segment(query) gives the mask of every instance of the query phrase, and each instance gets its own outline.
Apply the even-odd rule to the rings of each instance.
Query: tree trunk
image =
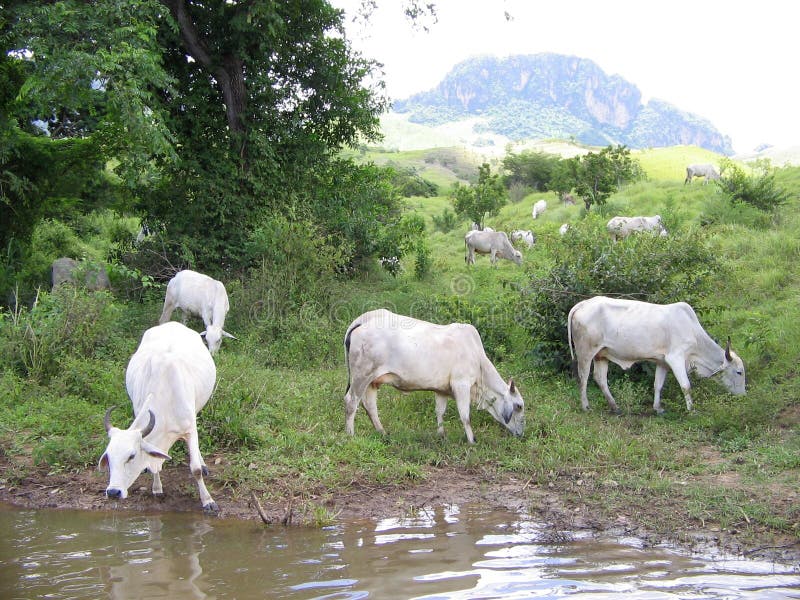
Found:
[[[162,0],[163,4],[168,7],[179,28],[182,40],[189,54],[213,76],[220,88],[226,109],[226,116],[228,127],[233,134],[243,134],[246,130],[244,119],[247,97],[243,61],[237,57],[232,55],[217,57],[209,55],[208,45],[198,32],[187,8],[185,0]]]

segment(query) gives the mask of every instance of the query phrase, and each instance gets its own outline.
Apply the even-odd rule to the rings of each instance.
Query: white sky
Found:
[[[455,64],[475,55],[502,56],[551,52],[591,59],[609,75],[618,74],[641,90],[643,103],[655,97],[709,120],[722,133],[731,137],[735,152],[747,152],[762,143],[784,146],[800,144],[800,3],[795,0],[566,0],[432,0],[437,6],[438,22],[427,32],[413,28],[403,14],[403,0],[377,0],[378,6],[367,26],[350,21],[362,0],[331,0],[332,5],[347,10],[345,20],[352,45],[366,56],[384,64],[387,89],[392,98],[401,99],[436,86]]]

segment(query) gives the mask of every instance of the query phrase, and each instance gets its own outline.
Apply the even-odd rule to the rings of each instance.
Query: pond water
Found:
[[[639,539],[598,539],[587,534],[554,531],[524,515],[476,506],[435,507],[401,519],[351,521],[322,529],[273,526],[205,517],[198,514],[136,514],[107,512],[37,511],[0,508],[0,596],[3,600],[41,598],[61,599],[134,598],[205,599],[220,598],[354,599],[601,598],[800,598],[800,566],[747,560],[730,556],[695,556],[669,547],[645,547]]]

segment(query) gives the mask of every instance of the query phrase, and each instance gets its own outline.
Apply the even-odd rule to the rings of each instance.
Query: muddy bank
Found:
[[[795,537],[751,526],[744,521],[741,526],[722,528],[712,523],[695,523],[682,517],[685,511],[680,498],[635,503],[597,504],[584,492],[593,488],[595,482],[568,479],[543,487],[507,475],[488,472],[464,472],[448,468],[430,468],[420,483],[405,486],[352,484],[344,491],[308,491],[299,496],[282,496],[274,491],[235,489],[214,486],[213,472],[207,483],[220,509],[218,518],[263,521],[269,526],[314,526],[325,520],[400,516],[429,505],[478,503],[516,511],[527,511],[533,518],[551,526],[554,536],[566,536],[578,530],[589,530],[599,535],[636,537],[648,544],[672,543],[692,551],[711,554],[722,551],[750,558],[772,560],[800,566],[800,541]],[[137,480],[126,500],[114,501],[105,498],[106,474],[91,470],[73,474],[47,472],[43,469],[30,468],[21,481],[8,476],[10,464],[3,456],[0,460],[0,501],[24,508],[68,509],[137,512],[202,512],[195,485],[185,467],[167,467],[162,474],[165,496],[157,499],[151,495],[147,475]],[[605,482],[596,482],[601,489]]]

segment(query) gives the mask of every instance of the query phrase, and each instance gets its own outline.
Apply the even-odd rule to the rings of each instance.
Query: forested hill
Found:
[[[506,136],[515,141],[552,138],[571,139],[590,145],[624,144],[631,148],[662,147],[676,145],[694,145],[727,155],[734,154],[730,138],[722,134],[706,119],[681,110],[667,102],[653,99],[642,105],[641,93],[636,86],[617,75],[607,75],[592,60],[556,54],[545,53],[532,55],[518,55],[505,58],[476,57],[457,64],[435,89],[395,102],[393,109],[399,113],[408,113],[411,122],[432,126],[481,116],[478,133],[489,132]]]

